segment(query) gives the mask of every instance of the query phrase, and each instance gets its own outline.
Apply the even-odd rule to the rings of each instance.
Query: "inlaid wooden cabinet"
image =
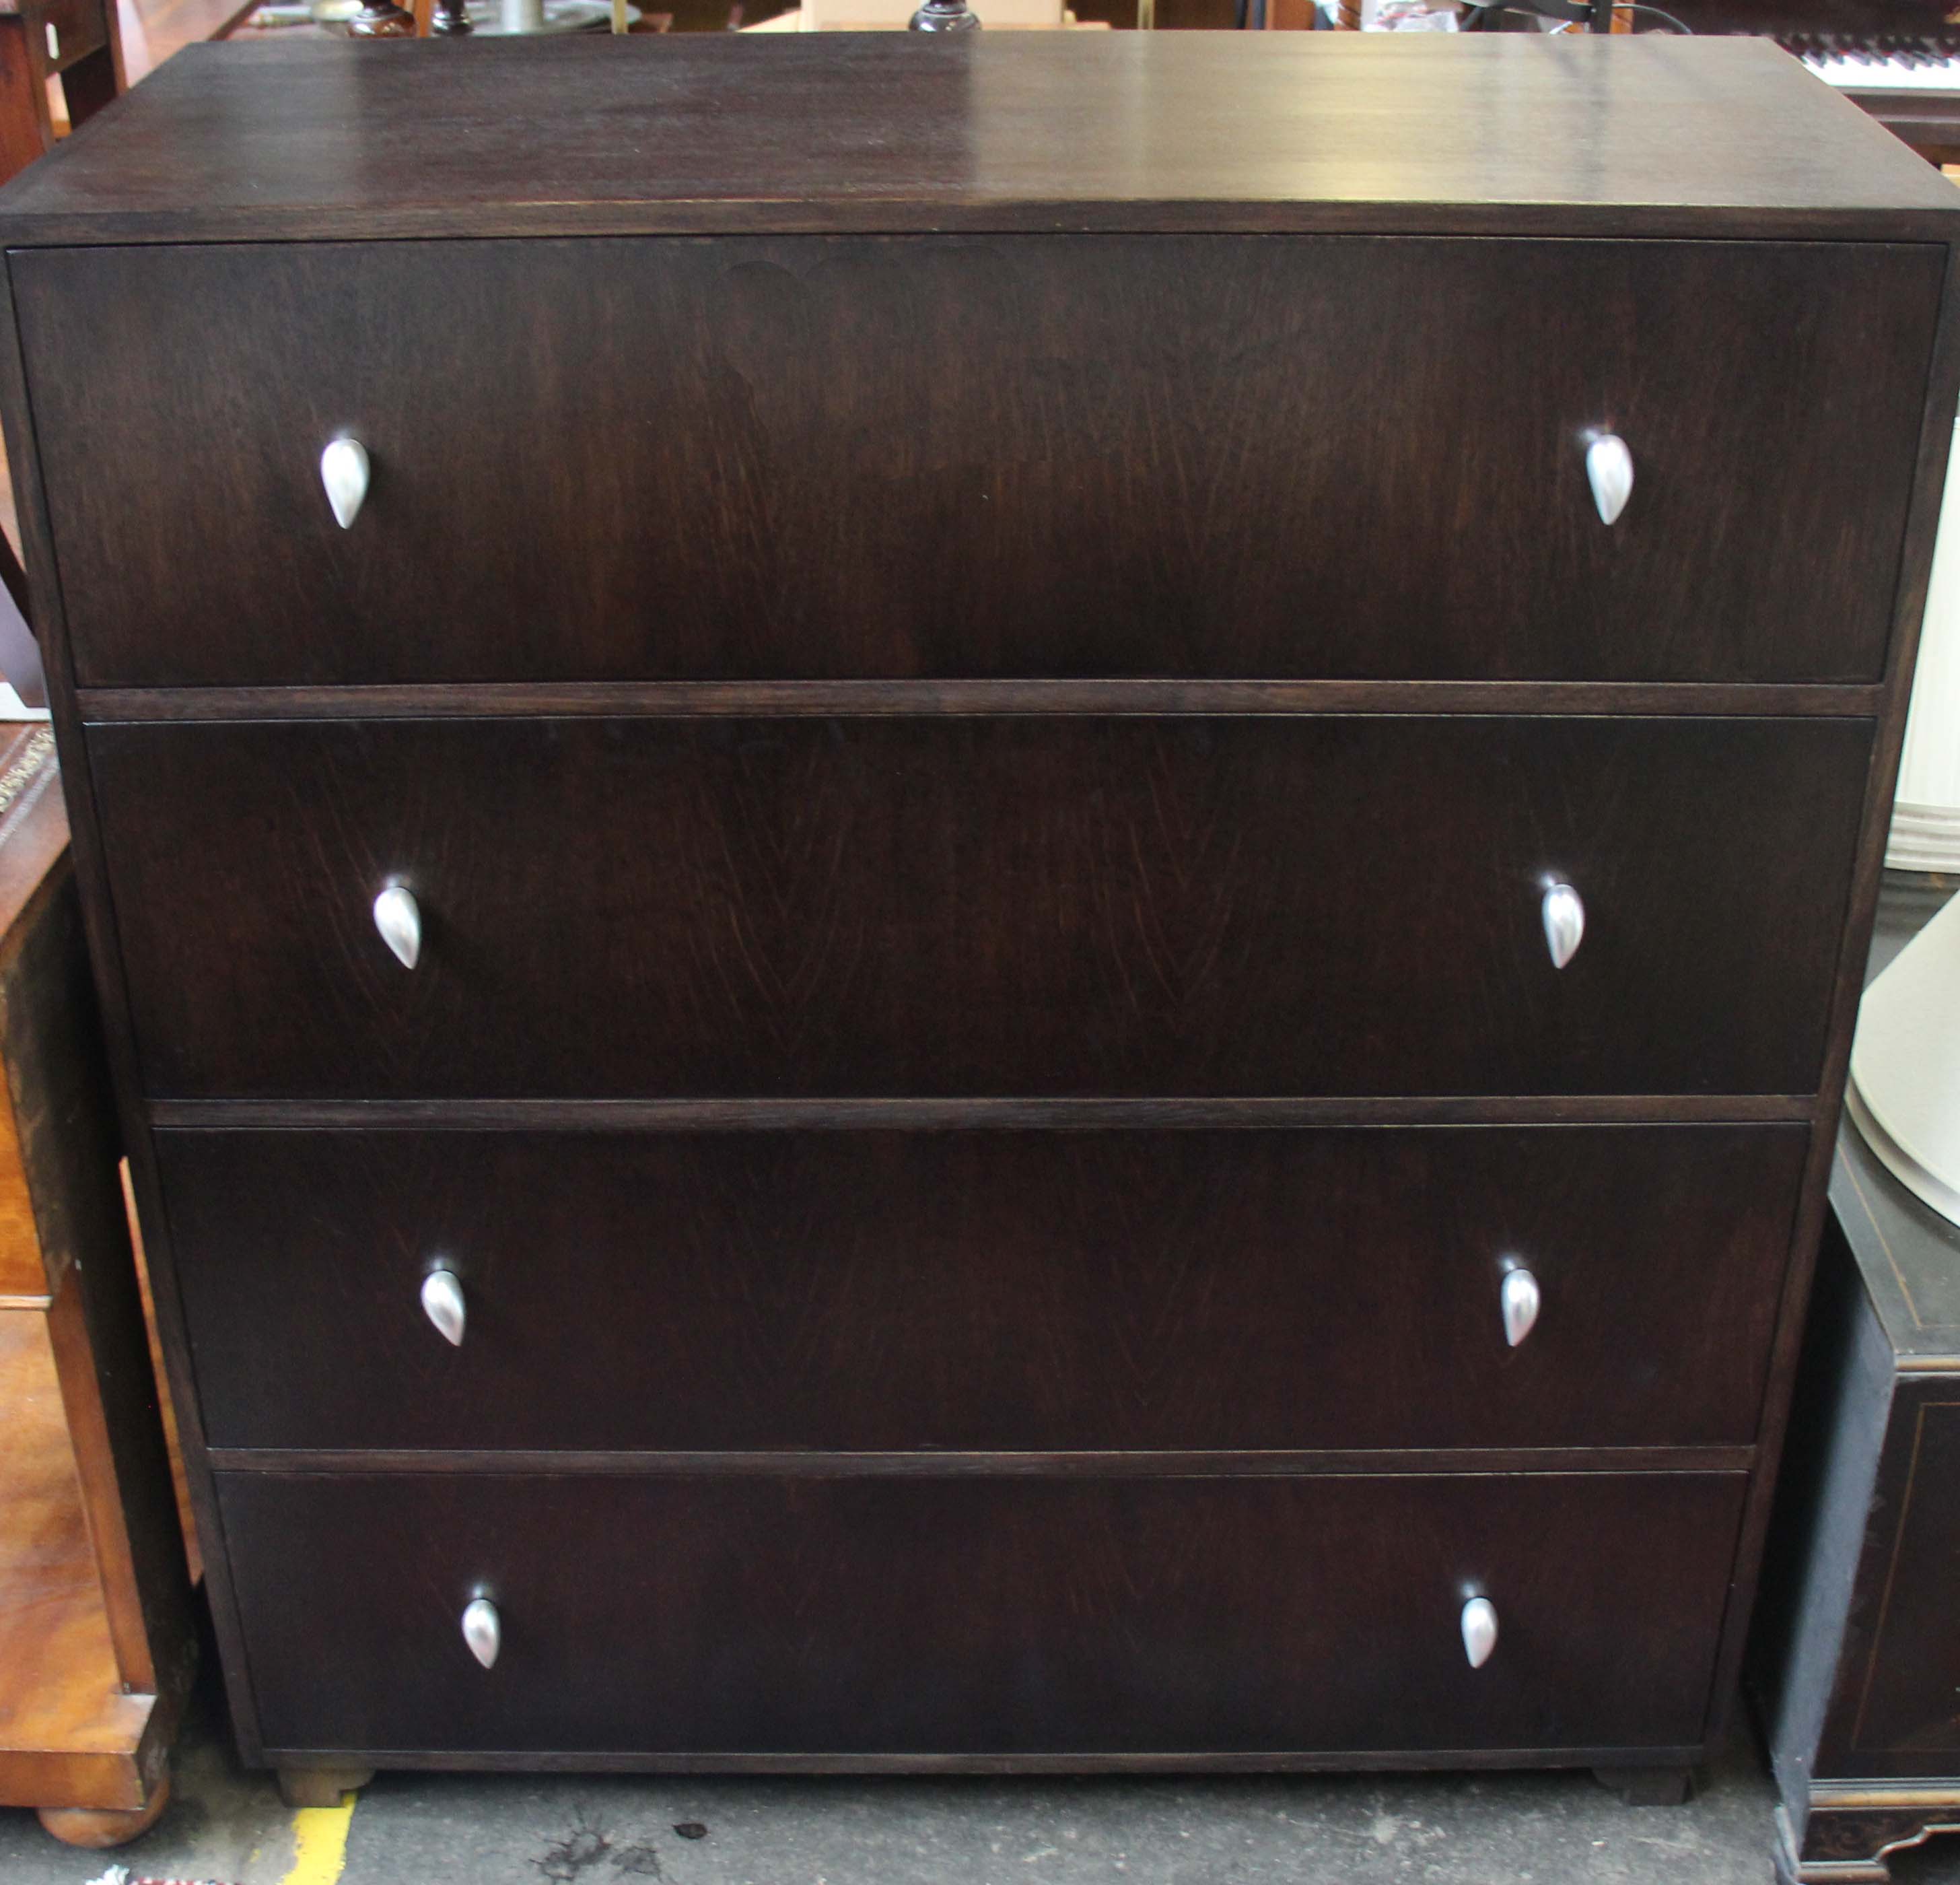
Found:
[[[1664,1794],[1720,1732],[1747,1619],[1821,1209],[1955,400],[1952,190],[1778,53],[1740,42],[983,35],[960,45],[890,38],[193,49],[0,199],[13,331],[0,372],[92,928],[242,1746],[304,1794],[377,1764],[696,1767],[1595,1765]]]

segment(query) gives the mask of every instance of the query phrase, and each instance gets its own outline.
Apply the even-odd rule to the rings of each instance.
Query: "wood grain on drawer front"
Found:
[[[271,1748],[850,1754],[1433,1750],[1687,1745],[1700,1739],[1745,1479],[1741,1475],[1573,1475],[1090,1480],[220,1475],[219,1492],[261,1725]],[[1482,1590],[1498,1610],[1499,1643],[1481,1670],[1468,1667],[1459,1621],[1467,1593]],[[500,1610],[504,1647],[487,1672],[465,1648],[458,1619],[479,1593]]]
[[[157,1142],[208,1439],[215,1446],[315,1448],[1185,1450],[1748,1444],[1754,1438],[1808,1130],[1692,1126],[1220,1132],[851,1132],[644,1135],[166,1131]],[[465,1340],[452,1348],[425,1317],[418,1291],[432,1266],[457,1275],[468,1308]],[[1508,1265],[1528,1268],[1543,1300],[1538,1324],[1516,1349],[1507,1345],[1498,1291]]]
[[[1807,1093],[1817,1081],[1871,732],[1863,721],[1039,718],[842,721],[484,721],[94,727],[89,747],[145,1079],[158,1097],[1052,1095]],[[1589,912],[1584,944],[1563,972],[1548,957],[1539,908],[1548,874],[1578,886]],[[399,875],[421,903],[425,941],[412,972],[382,946],[371,903]]]
[[[81,685],[1095,674],[1867,680],[1882,672],[1945,254],[1934,245],[1317,237],[1003,236],[166,247],[17,253],[10,262],[65,608]],[[372,454],[372,492],[351,530],[333,523],[317,468],[323,446],[348,430]],[[1611,530],[1596,515],[1583,469],[1587,433],[1623,435],[1637,471],[1632,503]]]

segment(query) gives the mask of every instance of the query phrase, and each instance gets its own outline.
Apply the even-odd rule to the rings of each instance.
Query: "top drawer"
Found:
[[[1945,251],[1927,245],[1332,237],[727,238],[160,247],[15,253],[10,260],[77,677],[83,686],[935,677],[1206,676],[1859,681],[1882,672]],[[1619,521],[1602,524],[1584,473],[1587,437],[1605,428],[1628,442],[1637,481]],[[323,447],[343,432],[364,443],[371,483],[352,528],[336,525],[318,470]]]

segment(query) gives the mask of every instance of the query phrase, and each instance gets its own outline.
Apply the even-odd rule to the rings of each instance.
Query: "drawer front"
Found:
[[[1807,1132],[1800,1126],[1210,1132],[827,1132],[673,1135],[164,1131],[156,1138],[207,1438],[217,1446],[313,1448],[1203,1450],[1748,1444],[1754,1438]],[[460,1346],[437,1333],[420,1298],[432,1268],[454,1275],[466,1311]],[[1510,1346],[1500,1297],[1513,1267],[1536,1283],[1538,1320]]]
[[[219,1495],[262,1729],[269,1749],[852,1755],[1520,1750],[1686,1745],[1700,1740],[1745,1479],[1740,1475],[1057,1479],[533,1477],[221,1476]],[[1459,1618],[1468,1592],[1482,1590],[1498,1613],[1497,1647],[1480,1670],[1468,1666]],[[458,1619],[479,1593],[498,1610],[502,1648],[486,1671],[466,1648]]]
[[[66,612],[81,684],[1087,675],[1864,680],[1882,673],[1945,250],[1879,244],[1269,237],[1266,237],[667,240],[192,247],[18,253],[10,260]],[[345,430],[371,454],[370,495],[351,529],[336,525],[317,469],[323,447]],[[1628,441],[1637,482],[1620,521],[1602,525],[1583,469],[1588,435],[1604,426]]]
[[[167,1097],[1057,1095],[1809,1092],[1816,1084],[1869,747],[1866,722],[1271,718],[520,721],[95,727],[88,742],[147,1090]],[[420,905],[420,960],[404,970],[377,936],[372,901],[398,878]],[[1563,971],[1548,956],[1540,906],[1552,875],[1583,893],[1585,939]]]

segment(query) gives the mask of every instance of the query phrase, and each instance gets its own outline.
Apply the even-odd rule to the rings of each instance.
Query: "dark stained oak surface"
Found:
[[[1816,1082],[1872,728],[1866,721],[1270,717],[1225,719],[526,720],[97,726],[88,741],[147,1091],[167,1098],[1089,1096],[1808,1093]],[[1589,912],[1585,944],[1562,973],[1552,968],[1541,926],[1542,884],[1557,875],[1578,887]],[[422,906],[422,960],[404,970],[376,935],[371,900],[398,877]]]
[[[952,42],[882,35],[645,37],[623,46],[572,38],[546,46],[497,43],[192,46],[0,196],[0,241],[23,243],[383,235],[606,233],[811,228],[1367,228],[1378,231],[1917,233],[1946,236],[1955,199],[1936,174],[1773,46],[1746,40],[1567,37],[1551,49],[1522,35],[1433,38],[1305,34],[982,34]]]
[[[245,1758],[438,1764],[1681,1762],[1717,1742],[1754,1592],[1960,381],[1951,187],[1777,52],[1665,37],[979,34],[965,44],[889,36],[211,49],[173,63],[0,198],[13,345],[0,381],[91,922]],[[329,532],[311,466],[338,426],[374,428],[369,513]],[[1597,425],[1630,438],[1640,477],[1620,525],[1589,521],[1577,456]],[[1540,1329],[1500,1351],[1493,1242],[1529,1243],[1548,1285]],[[467,1266],[477,1348],[433,1352],[415,1288],[434,1255]],[[374,935],[371,900],[396,874],[423,900],[425,960],[406,972]],[[1538,908],[1554,874],[1586,896],[1585,944],[1554,971]],[[486,1674],[457,1628],[479,1590],[504,1606],[505,1654]],[[1471,1672],[1458,1620],[1472,1590],[1498,1605],[1498,1654]]]
[[[158,1146],[208,1440],[241,1447],[1054,1450],[1712,1445],[1754,1439],[1808,1131],[1774,1126],[1182,1132],[823,1132],[676,1135],[164,1132]],[[418,1289],[438,1262],[459,1277],[469,1311],[466,1341],[451,1348],[424,1316]],[[1517,1349],[1506,1345],[1497,1292],[1509,1266],[1529,1267],[1544,1297],[1539,1324]]]
[[[83,686],[1115,676],[1866,682],[1882,676],[1944,260],[1933,245],[1029,236],[197,246],[24,254],[12,269],[76,677]],[[374,484],[351,530],[336,524],[320,484],[320,450],[344,430],[368,447]],[[1586,440],[1602,427],[1629,441],[1637,481],[1617,524],[1601,524],[1584,475]],[[184,553],[221,518],[222,554]]]
[[[1698,1739],[1745,1479],[1687,1473],[1389,1479],[800,1479],[220,1475],[219,1491],[265,1735],[277,1748],[1006,1753],[1676,1746]],[[1468,1668],[1458,1622],[1467,1591],[1483,1589],[1500,1611],[1500,1645],[1483,1670]],[[479,1591],[499,1606],[504,1648],[488,1673],[470,1657],[457,1619]]]
[[[578,682],[533,683],[86,689],[78,693],[79,712],[86,721],[178,723],[205,721],[479,718],[505,715],[565,718],[676,714],[705,717],[921,715],[946,714],[1225,715],[1242,713],[1551,715],[1672,717],[1811,716],[1871,718],[1885,710],[1888,692],[1883,683],[1179,680],[1106,680]]]

